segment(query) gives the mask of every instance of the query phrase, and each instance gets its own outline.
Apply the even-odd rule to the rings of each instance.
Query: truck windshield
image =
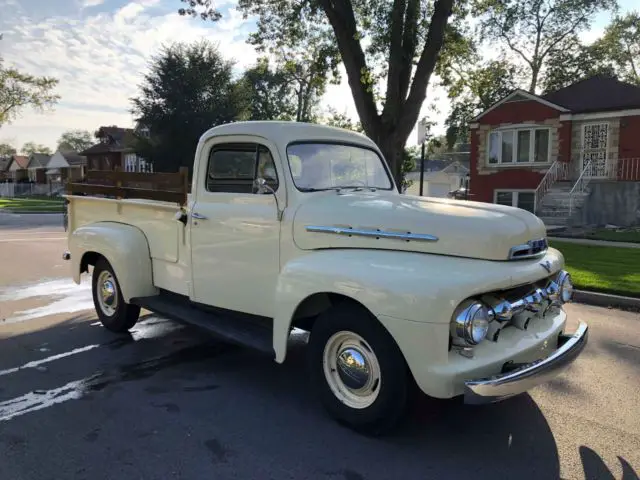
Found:
[[[324,143],[300,143],[289,145],[287,149],[288,160],[295,186],[302,191],[313,191],[344,188],[368,188],[388,190],[392,189],[392,182],[380,156],[374,151],[367,148],[351,145]]]

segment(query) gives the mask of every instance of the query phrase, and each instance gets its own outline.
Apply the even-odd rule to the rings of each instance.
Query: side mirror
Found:
[[[259,194],[269,193],[269,194],[273,195],[274,199],[276,203],[277,211],[277,215],[278,221],[281,221],[283,216],[283,211],[279,205],[278,199],[273,188],[268,185],[265,179],[261,177],[257,177],[254,181],[254,188],[256,188],[256,193]]]

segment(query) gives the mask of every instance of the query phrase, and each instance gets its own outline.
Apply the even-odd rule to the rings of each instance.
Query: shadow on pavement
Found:
[[[582,445],[579,449],[580,456],[582,463],[586,480],[616,480],[615,476],[609,469],[599,455],[590,448]],[[623,458],[619,456],[617,456],[622,468],[622,476],[620,480],[638,480],[639,478],[632,466]]]
[[[362,480],[399,478],[544,479],[559,478],[559,458],[553,434],[540,410],[527,394],[496,405],[467,407],[458,400],[442,401],[420,396],[403,426],[395,434],[381,438],[367,438],[340,426],[327,416],[308,387],[306,369],[306,344],[303,336],[292,337],[290,354],[283,365],[248,350],[219,343],[196,329],[179,326],[154,316],[147,316],[130,335],[114,336],[81,315],[47,329],[0,340],[0,370],[17,366],[57,352],[33,354],[43,344],[68,351],[88,343],[101,345],[88,352],[53,362],[46,374],[22,372],[1,377],[0,406],[25,393],[28,389],[42,388],[44,392],[81,380],[82,393],[70,400],[0,423],[0,478],[41,479],[45,472],[53,478],[112,478],[116,471],[121,478],[173,478],[169,472],[180,471],[180,478],[308,478]],[[40,457],[39,468],[32,460]]]

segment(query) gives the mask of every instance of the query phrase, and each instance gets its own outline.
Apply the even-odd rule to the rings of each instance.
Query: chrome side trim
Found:
[[[438,237],[427,234],[418,234],[409,232],[405,233],[391,232],[379,230],[371,230],[337,227],[314,225],[308,225],[304,228],[309,232],[322,233],[327,233],[341,235],[379,238],[409,241],[435,242],[439,240]]]
[[[488,378],[466,381],[465,385],[464,402],[468,404],[475,404],[494,403],[524,392],[542,383],[549,381],[564,371],[582,352],[588,342],[588,325],[581,321],[576,331],[570,335],[559,335],[558,340],[558,349],[548,357],[525,365],[513,371]]]

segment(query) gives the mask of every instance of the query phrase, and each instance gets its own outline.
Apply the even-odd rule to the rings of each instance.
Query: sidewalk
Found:
[[[640,248],[640,243],[622,242],[601,240],[587,239],[578,238],[562,237],[558,237],[550,236],[547,238],[552,241],[571,243],[587,245],[602,246],[618,247],[623,248]]]

